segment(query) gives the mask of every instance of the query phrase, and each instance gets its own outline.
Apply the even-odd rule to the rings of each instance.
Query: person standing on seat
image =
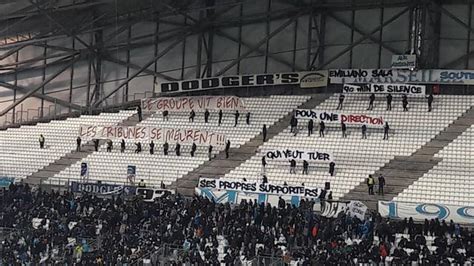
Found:
[[[343,105],[344,99],[345,98],[344,94],[341,93],[339,97],[339,102],[337,107],[336,110],[341,110],[343,109]]]
[[[313,132],[314,127],[314,123],[312,119],[310,119],[308,123],[308,136],[311,136]]]
[[[364,123],[361,128],[362,130],[362,139],[367,139],[367,127]]]
[[[262,130],[263,143],[264,142],[265,142],[267,138],[267,129],[266,124],[264,124]]]
[[[189,118],[189,122],[194,122],[195,115],[196,115],[194,110],[193,109],[190,111]]]
[[[296,118],[293,114],[290,121],[290,133],[294,133],[297,126],[297,122],[298,123]]]
[[[107,142],[107,152],[111,152],[113,147],[113,143],[112,140],[108,139]]]
[[[329,167],[329,174],[332,176],[334,176],[335,168],[335,164],[332,160],[332,162],[330,162]]]
[[[342,138],[347,138],[346,129],[347,131],[346,125],[345,123],[341,121],[341,128],[342,134]]]
[[[237,126],[240,114],[238,110],[236,110],[234,115],[235,117],[235,122],[234,127],[236,127]]]
[[[208,123],[209,118],[210,114],[207,108],[204,113],[204,117],[205,123]]]
[[[93,141],[95,153],[96,152],[98,151],[99,143],[99,139],[95,139]]]
[[[230,145],[231,144],[230,141],[229,139],[226,143],[225,150],[226,158],[229,158],[229,155]]]
[[[378,194],[383,196],[384,194],[385,179],[383,175],[381,173],[378,178]]]
[[[141,122],[143,117],[142,116],[142,110],[141,105],[138,105],[137,110],[137,111],[139,122]]]
[[[163,119],[163,121],[168,121],[169,119],[169,112],[168,110],[164,110],[162,113]]]
[[[247,112],[246,117],[246,124],[249,125],[250,125],[250,114],[251,116],[250,112]]]
[[[308,172],[309,164],[305,159],[303,162],[303,169],[302,174],[308,175]]]
[[[375,98],[375,95],[376,94],[372,93],[369,98],[369,106],[367,110],[373,110]]]
[[[386,97],[387,105],[386,109],[387,111],[391,111],[392,107],[392,98],[393,98],[391,94],[389,93]]]
[[[208,157],[210,161],[212,159],[212,155],[213,147],[212,145],[209,145],[208,152]]]
[[[45,138],[44,137],[41,133],[39,139],[40,149],[43,149],[44,148],[45,140]]]
[[[431,92],[430,94],[427,98],[428,106],[428,112],[431,112],[432,108],[432,103],[434,99],[433,95]]]
[[[163,153],[164,155],[168,155],[169,145],[166,141],[163,145]]]
[[[141,152],[142,151],[142,147],[141,142],[137,142],[139,143],[135,143],[136,147],[135,153],[137,153],[137,154]]]
[[[290,174],[296,174],[296,161],[293,159],[289,161],[290,163]]]
[[[190,153],[191,157],[194,157],[197,147],[195,143],[193,142]]]
[[[261,162],[262,166],[262,173],[265,173],[266,166],[267,164],[265,156],[262,156]]]
[[[407,95],[404,94],[402,97],[402,103],[404,113],[406,111],[408,111],[408,102]]]
[[[374,193],[373,189],[375,181],[373,177],[371,176],[373,175],[369,175],[368,179],[367,180],[368,191],[369,195],[374,195]]]
[[[82,141],[79,135],[76,140],[77,148],[76,146],[76,151],[79,152],[81,151],[81,143]]]
[[[222,109],[220,109],[218,115],[218,126],[220,126],[222,121],[223,113]]]
[[[154,149],[155,145],[153,141],[151,141],[149,145],[150,149],[150,154],[153,155],[154,153]]]
[[[180,154],[180,147],[181,147],[179,143],[176,143],[175,148],[175,150],[176,156],[180,156],[181,152]]]
[[[384,126],[384,135],[383,140],[388,140],[389,138],[389,130],[390,128],[388,122],[386,122]]]
[[[121,153],[124,153],[126,147],[126,143],[125,143],[124,139],[122,139],[121,144],[121,151],[120,149]]]
[[[320,137],[324,137],[325,136],[324,134],[325,128],[325,124],[322,120],[320,123],[319,133]]]

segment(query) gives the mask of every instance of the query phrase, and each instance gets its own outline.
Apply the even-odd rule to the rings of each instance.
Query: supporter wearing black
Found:
[[[94,146],[94,150],[97,152],[98,151],[99,143],[99,139],[94,139],[93,142]]]
[[[303,162],[303,169],[302,174],[308,175],[308,172],[309,164],[305,159]]]
[[[230,140],[229,140],[226,142],[225,151],[226,158],[229,158],[230,144],[231,146]]]
[[[163,145],[163,153],[164,155],[168,155],[169,146],[168,142],[165,142]]]
[[[190,111],[189,118],[189,122],[194,122],[194,119],[196,115],[194,110],[193,109]]]
[[[308,123],[308,136],[311,136],[313,132],[314,127],[314,123],[312,119],[310,119]]]
[[[431,112],[432,110],[432,105],[434,98],[432,93],[430,93],[430,94],[427,98],[428,108],[428,112]]]
[[[343,109],[343,105],[344,99],[345,98],[344,94],[340,94],[339,98],[339,102],[337,107],[336,110],[341,110]]]
[[[374,190],[373,190],[375,182],[374,177],[373,179],[372,175],[369,175],[368,179],[367,180],[368,191],[369,195],[374,195]]]
[[[124,139],[122,139],[121,144],[121,150],[120,150],[122,154],[124,152],[126,147],[126,143],[125,143]]]
[[[204,119],[205,123],[208,123],[209,118],[210,114],[207,108],[204,113]]]
[[[138,105],[137,109],[137,113],[139,121],[141,122],[143,117],[142,116],[142,110],[141,105]]]
[[[373,110],[375,98],[375,94],[373,93],[372,93],[369,98],[369,108],[368,106],[367,110]]]
[[[218,126],[220,126],[222,121],[223,113],[222,109],[220,109],[218,115]]]
[[[234,126],[235,128],[238,124],[238,122],[240,114],[238,110],[236,110],[234,115],[235,117],[235,122]]]
[[[151,141],[149,145],[150,150],[149,148],[149,150],[151,155],[155,154],[154,153],[154,151],[155,145],[153,141]]]
[[[142,149],[142,147],[141,142],[137,142],[138,143],[135,143],[136,146],[135,153],[139,154],[137,153],[141,153]]]
[[[381,173],[378,178],[378,194],[383,196],[384,194],[385,179],[383,175]]]
[[[162,113],[163,119],[163,121],[168,121],[169,119],[169,112],[168,110],[164,110]]]
[[[262,156],[261,162],[262,166],[262,172],[265,173],[265,169],[267,164],[265,156]]]
[[[335,168],[335,164],[333,161],[329,163],[329,174],[332,176],[334,176]]]
[[[177,144],[176,142],[175,149],[176,156],[180,156],[181,152],[180,151],[181,146],[178,142]]]
[[[408,102],[407,95],[404,94],[402,97],[402,101],[403,111],[408,111]]]
[[[266,175],[263,175],[262,178],[262,183],[264,184],[268,183],[268,179]]]
[[[386,97],[387,107],[386,106],[386,111],[391,111],[392,107],[392,100],[393,98],[390,92]]]
[[[383,140],[388,140],[389,138],[389,130],[390,128],[388,122],[386,122],[384,126],[384,135]]]
[[[320,137],[324,137],[326,135],[324,134],[325,128],[325,124],[322,120],[319,124],[319,135]]]
[[[266,124],[264,124],[262,130],[263,143],[264,142],[265,142],[267,138],[267,128]]]
[[[289,161],[290,163],[290,173],[292,174],[296,174],[296,161],[293,159]]]
[[[210,161],[212,159],[212,155],[213,147],[212,145],[209,145],[208,150],[208,157]]]
[[[76,151],[79,152],[81,151],[81,143],[82,141],[80,137],[78,136],[76,140]]]
[[[44,136],[41,134],[39,138],[40,149],[43,149],[44,148],[45,140]]]
[[[112,140],[108,139],[107,142],[107,152],[111,152],[113,148],[113,144]]]
[[[298,122],[297,118],[293,115],[291,118],[290,123],[290,131],[291,133],[295,133],[296,131],[297,126]]]
[[[362,139],[367,139],[367,127],[364,123],[361,128],[362,132]]]
[[[250,125],[250,114],[251,116],[250,112],[247,112],[246,117],[246,124],[249,125]]]
[[[193,142],[190,153],[191,157],[194,157],[197,147],[195,143]]]
[[[347,138],[347,132],[346,134],[347,128],[345,123],[341,121],[341,128],[342,134],[342,138]]]

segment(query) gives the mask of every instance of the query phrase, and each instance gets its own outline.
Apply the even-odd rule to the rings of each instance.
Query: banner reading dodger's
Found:
[[[422,96],[426,94],[426,86],[422,85],[408,84],[385,84],[382,83],[378,84],[354,85],[344,84],[343,89],[343,93],[349,94],[350,93],[365,93],[386,94],[390,93],[393,94],[408,94],[413,96],[420,95]]]
[[[143,111],[148,112],[168,111],[177,112],[188,112],[192,110],[196,111],[215,110],[245,110],[245,106],[244,102],[241,98],[234,96],[192,96],[188,97],[168,97],[150,98],[142,99],[141,103]]]
[[[353,114],[347,113],[343,113],[327,111],[312,110],[306,109],[296,109],[294,114],[297,119],[312,119],[318,121],[316,122],[323,121],[326,123],[339,123],[343,122],[350,125],[361,125],[365,124],[369,127],[381,127],[384,125],[385,121],[383,117],[378,115]]]
[[[265,158],[273,160],[292,160],[290,159],[300,160],[330,162],[334,160],[334,157],[330,153],[326,152],[318,151],[314,150],[284,149],[279,150],[272,150],[265,152]]]
[[[170,143],[175,143],[190,144],[194,143],[197,145],[206,145],[221,146],[225,145],[225,135],[198,129],[183,129],[177,128],[177,129],[154,127],[143,127],[137,126],[133,127],[113,126],[97,126],[81,125],[79,134],[82,139],[107,139],[116,140],[127,139],[139,141],[145,141],[152,140],[159,143],[169,142]]]

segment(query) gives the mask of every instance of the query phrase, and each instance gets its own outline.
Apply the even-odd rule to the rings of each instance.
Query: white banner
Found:
[[[297,119],[312,119],[318,122],[323,121],[326,123],[335,123],[339,124],[343,122],[349,125],[361,125],[365,124],[368,127],[383,127],[385,123],[385,120],[382,116],[370,114],[371,115],[361,114],[356,114],[335,112],[304,109],[296,109],[294,113]]]
[[[454,70],[432,69],[415,70],[415,71],[396,69],[334,69],[329,71],[329,78],[331,83],[336,84],[345,84],[349,83],[362,84],[380,83],[401,84],[449,84],[470,85],[474,85],[474,70]]]
[[[265,152],[265,158],[273,160],[289,160],[293,159],[297,160],[316,161],[325,161],[330,162],[335,160],[331,153],[314,150],[283,149],[281,150],[271,150]]]
[[[420,95],[426,95],[426,88],[424,85],[406,84],[385,84],[381,83],[379,84],[373,84],[355,85],[343,84],[343,93],[349,94],[356,93],[364,93],[387,94],[389,93],[394,94],[408,94],[413,96]]]
[[[317,188],[312,187],[300,186],[287,186],[256,182],[248,182],[236,180],[229,179],[225,179],[199,178],[198,188],[206,188],[211,189],[233,191],[237,191],[247,193],[270,194],[278,195],[283,196],[295,196],[313,198],[317,198],[322,190]]]
[[[139,126],[130,127],[120,126],[105,126],[81,125],[79,131],[80,137],[84,139],[107,139],[116,140],[127,139],[139,141],[154,141],[160,143],[168,142],[169,143],[174,143],[203,145],[224,146],[226,141],[225,136],[223,134],[196,129],[187,129],[175,128],[177,129],[155,127]]]
[[[259,86],[272,86],[277,85],[300,84],[300,88],[326,87],[328,82],[328,70],[322,70],[320,71],[299,72],[283,73],[255,74],[214,77],[199,79],[194,79],[170,82],[163,82],[159,84],[155,90],[158,93],[169,93],[178,92],[199,91],[222,88],[250,87]]]
[[[367,206],[363,203],[359,201],[351,201],[348,206],[348,210],[350,215],[353,217],[355,216],[361,220],[364,220],[367,209]]]
[[[474,224],[474,206],[460,206],[439,204],[427,203],[412,203],[388,201],[378,201],[378,210],[382,217],[385,217],[397,219],[409,218],[411,217],[415,220],[420,221],[429,220],[437,218],[440,220],[445,220],[447,221],[452,220],[456,223],[467,224]]]
[[[392,55],[391,68],[398,69],[412,69],[416,68],[416,55]]]
[[[224,110],[222,111],[231,110],[245,110],[245,104],[241,98],[234,96],[191,96],[187,97],[169,97],[147,98],[141,100],[142,111],[147,112],[169,111],[176,112],[188,112],[192,110],[202,112],[206,110]]]
[[[328,201],[324,201],[322,205],[321,214],[321,216],[328,218],[337,218],[340,213],[345,213],[348,209],[349,203],[351,202]]]

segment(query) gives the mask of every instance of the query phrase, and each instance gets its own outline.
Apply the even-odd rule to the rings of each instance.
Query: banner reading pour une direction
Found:
[[[326,123],[339,123],[343,122],[349,125],[361,125],[365,124],[369,127],[381,127],[384,125],[385,121],[382,116],[374,115],[358,114],[354,114],[334,112],[328,111],[329,112],[314,110],[302,109],[298,109],[293,113],[297,119],[312,119],[318,121],[323,121]]]
[[[141,103],[143,111],[148,112],[166,111],[181,112],[187,112],[192,110],[196,111],[215,110],[245,110],[245,104],[241,98],[234,96],[191,96],[189,97],[168,97],[150,98],[142,99]]]
[[[181,129],[179,128],[175,129],[155,127],[141,127],[137,126],[133,127],[113,126],[97,126],[81,125],[79,132],[80,137],[86,139],[107,139],[116,140],[127,139],[141,141],[145,141],[152,140],[161,143],[167,142],[172,143],[179,143],[190,144],[194,143],[197,145],[206,145],[221,146],[225,145],[225,135],[198,129]]]

